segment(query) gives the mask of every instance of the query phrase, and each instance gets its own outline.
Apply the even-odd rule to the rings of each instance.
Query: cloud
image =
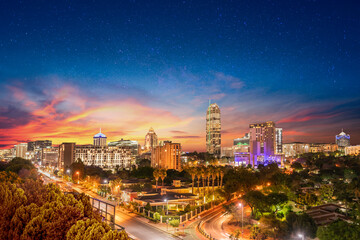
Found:
[[[201,138],[201,136],[197,136],[187,135],[185,136],[172,136],[172,138],[177,139],[190,139],[197,138]]]
[[[229,85],[231,89],[240,89],[244,87],[245,85],[245,83],[238,78],[235,77],[230,75],[225,75],[225,74],[221,72],[217,72],[213,75],[215,75],[217,81],[222,81]]]
[[[183,131],[176,130],[172,130],[171,132],[170,130],[170,133],[179,134],[187,134],[187,132]]]

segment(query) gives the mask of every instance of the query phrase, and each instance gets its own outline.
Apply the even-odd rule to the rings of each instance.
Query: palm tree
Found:
[[[220,187],[220,167],[218,166],[216,168],[215,166],[215,170],[218,184],[217,182],[218,187]]]
[[[205,195],[205,184],[206,172],[206,168],[205,167],[201,167],[201,171],[200,172],[202,179],[202,184],[204,191],[204,197]]]
[[[158,181],[160,177],[160,172],[158,168],[156,168],[155,170],[154,168],[153,175],[154,176],[156,183],[156,190],[157,192]]]
[[[200,167],[196,167],[195,170],[196,171],[197,183],[198,193],[200,197],[200,186],[199,188],[200,184],[201,173],[201,169]]]
[[[212,166],[211,165],[209,170],[212,180],[212,191],[214,195],[214,186],[216,175],[216,167]]]
[[[166,178],[167,174],[167,173],[166,169],[160,169],[160,177],[162,180],[162,186],[164,186],[164,179]]]
[[[109,181],[109,183],[110,189],[112,194],[114,194],[114,190],[117,189],[118,189],[118,193],[120,191],[120,187],[122,183],[122,179],[120,178],[116,178],[116,179]]]
[[[210,184],[211,170],[212,172],[211,167],[212,166],[208,166],[206,169],[206,173],[207,183],[207,192],[209,193]]]
[[[222,167],[220,167],[220,187],[222,187],[223,183],[224,172],[224,168]]]
[[[194,185],[195,177],[197,172],[195,168],[193,167],[189,167],[185,170],[191,175],[192,181],[192,194],[194,194]]]

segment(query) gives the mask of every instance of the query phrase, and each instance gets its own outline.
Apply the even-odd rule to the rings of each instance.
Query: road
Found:
[[[116,209],[115,223],[119,225],[124,227],[126,231],[132,239],[147,240],[165,240],[176,239],[174,236],[161,230],[146,223],[138,219],[142,217],[133,214],[129,214],[124,212],[117,208]],[[91,197],[99,199],[103,201],[109,202],[102,198],[98,195],[81,187],[75,184],[67,182],[67,183],[63,182],[59,179],[52,177],[48,174],[40,170],[38,171],[44,174],[47,178],[44,177],[44,183],[55,182],[59,185],[61,189],[66,190],[73,189],[79,192],[83,192]]]
[[[201,222],[201,227],[203,231],[210,235],[214,238],[218,240],[228,240],[230,235],[230,234],[225,231],[223,227],[224,223],[229,221],[232,217],[230,214],[226,215],[224,210],[222,206],[220,206],[208,212],[201,216],[201,218],[196,220],[188,225],[188,227],[186,230],[187,235],[184,239],[188,240],[195,239],[206,239],[196,230],[196,226]],[[237,205],[240,202],[237,200],[230,201],[233,202]]]

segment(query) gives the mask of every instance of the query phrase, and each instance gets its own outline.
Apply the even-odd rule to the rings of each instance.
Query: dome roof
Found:
[[[101,129],[100,127],[100,132],[95,135],[94,134],[94,138],[106,138],[106,134],[105,136],[102,132],[101,134]]]
[[[94,134],[94,138],[106,138],[106,134],[105,136],[104,134],[100,132],[101,133],[99,133],[95,135]]]

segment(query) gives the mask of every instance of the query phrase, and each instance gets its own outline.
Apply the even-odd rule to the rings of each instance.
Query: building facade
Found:
[[[276,129],[274,121],[269,121],[264,123],[250,124],[249,128],[250,128],[250,164],[253,166],[257,166],[258,164],[262,164],[266,165],[272,162],[277,162],[277,163],[281,162],[281,156],[276,155]]]
[[[283,144],[283,153],[285,156],[286,157],[295,157],[300,155],[301,154],[310,152],[310,144],[301,142],[294,142],[290,143],[287,143]]]
[[[345,155],[354,155],[358,156],[360,153],[360,145],[355,145],[357,146],[349,146],[345,147]]]
[[[350,146],[350,135],[345,133],[343,130],[340,134],[335,136],[336,144],[337,144],[339,148],[344,148]]]
[[[52,141],[50,140],[36,140],[38,141],[34,141],[28,142],[27,152],[28,151],[34,151],[38,149],[46,148],[47,147],[51,147],[52,145]]]
[[[61,169],[65,170],[65,168],[69,168],[71,164],[75,161],[75,148],[76,144],[74,143],[63,143],[59,145],[58,150],[58,168]]]
[[[206,119],[206,148],[208,153],[213,154],[217,157],[220,157],[221,151],[221,115],[219,106],[215,103],[211,104],[210,104],[207,110]]]
[[[15,156],[18,157],[24,158],[26,157],[27,147],[28,149],[28,144],[26,143],[20,143],[14,146],[15,148]]]
[[[250,143],[250,137],[249,133],[246,133],[244,137],[240,138],[237,138],[233,140],[233,144],[234,146],[237,145],[249,145]]]
[[[102,146],[100,147],[106,146],[107,142],[107,139],[106,134],[105,136],[102,132],[101,134],[101,130],[100,128],[100,132],[95,135],[94,134],[93,141],[94,146]]]
[[[145,137],[145,149],[148,151],[150,151],[157,146],[158,146],[158,138],[153,128],[151,127]]]
[[[151,163],[152,167],[158,168],[173,169],[180,171],[181,171],[181,147],[180,143],[173,143],[170,141],[164,141],[162,146],[157,146],[152,150],[151,159]]]
[[[58,162],[59,150],[59,148],[53,147],[45,147],[47,148],[42,148],[41,160],[41,164],[44,166],[56,166]]]
[[[281,154],[284,152],[282,151],[283,145],[283,129],[281,128],[276,128],[275,131],[275,145],[276,143],[275,150],[275,154]]]
[[[121,168],[130,169],[132,164],[132,151],[133,149],[129,146],[106,146],[84,145],[77,145],[75,148],[75,159],[81,159],[85,165],[91,165],[100,167],[109,170],[117,168]]]

